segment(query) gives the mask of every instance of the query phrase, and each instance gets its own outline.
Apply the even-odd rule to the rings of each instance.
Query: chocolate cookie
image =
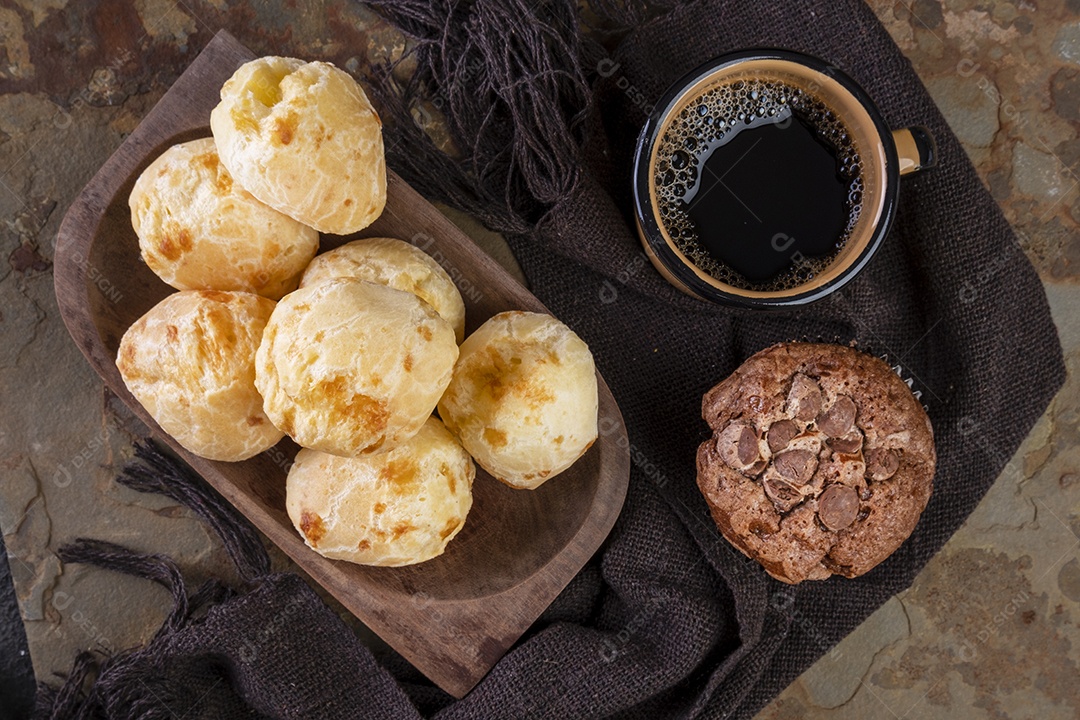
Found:
[[[702,414],[714,433],[697,452],[698,485],[723,536],[747,556],[758,561],[774,577],[790,584],[837,575],[859,577],[885,559],[910,535],[928,501],[932,487],[936,457],[930,420],[908,386],[882,361],[848,347],[825,344],[789,343],[776,345],[754,355],[703,397]]]

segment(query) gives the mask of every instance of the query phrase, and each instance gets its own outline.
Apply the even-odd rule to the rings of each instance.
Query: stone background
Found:
[[[141,644],[152,635],[166,612],[167,593],[150,583],[58,563],[54,550],[77,537],[90,536],[176,557],[191,583],[229,572],[222,548],[187,511],[162,498],[139,495],[111,482],[141,429],[91,371],[61,325],[52,291],[51,257],[59,221],[77,193],[217,30],[226,27],[256,52],[331,60],[361,77],[372,64],[402,56],[404,40],[358,3],[339,0],[0,0],[0,258],[0,399],[0,523],[37,678],[67,669],[79,648],[117,649]],[[907,591],[888,603],[763,711],[759,718],[1080,718],[1080,429],[1077,425],[1080,351],[1080,191],[1080,0],[871,0],[871,5],[921,75],[1021,238],[1024,249],[1043,277],[1067,355],[1070,380],[978,509]],[[500,240],[455,214],[466,230],[515,270]],[[291,565],[277,552],[277,567]],[[378,640],[352,622],[376,646]]]

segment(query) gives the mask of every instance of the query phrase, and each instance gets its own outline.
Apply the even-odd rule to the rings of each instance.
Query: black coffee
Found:
[[[660,217],[676,245],[695,265],[719,280],[745,290],[785,290],[804,284],[827,267],[843,248],[860,215],[863,184],[861,163],[849,133],[835,113],[817,98],[797,87],[776,81],[744,80],[713,88],[691,102],[673,119],[658,147],[656,188]]]

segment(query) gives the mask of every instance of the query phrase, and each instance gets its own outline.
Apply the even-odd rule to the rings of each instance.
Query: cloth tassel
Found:
[[[249,582],[270,572],[269,558],[256,530],[196,474],[164,453],[152,443],[139,443],[134,450],[137,460],[127,465],[117,480],[121,484],[140,492],[164,495],[189,508],[221,538],[227,552],[242,578]]]
[[[167,720],[175,708],[183,708],[193,698],[172,697],[164,683],[156,683],[154,679],[165,675],[159,664],[164,649],[178,632],[190,626],[199,610],[230,599],[236,593],[216,579],[206,581],[189,597],[180,568],[167,556],[140,553],[106,541],[81,538],[59,549],[57,555],[64,564],[86,564],[158,582],[172,594],[172,610],[146,647],[137,651],[120,651],[108,657],[99,652],[81,652],[59,689],[39,683],[34,718],[54,720],[76,720],[105,717],[118,720]],[[269,572],[269,559],[254,528],[236,513],[197,476],[148,441],[135,446],[136,459],[126,466],[117,481],[132,489],[164,495],[188,507],[218,534],[240,574],[248,583]]]
[[[402,86],[387,67],[375,79],[373,90],[389,122],[387,150],[389,164],[422,193],[468,212],[490,228],[508,234],[527,234],[550,207],[569,196],[575,187],[580,171],[579,157],[585,138],[585,118],[591,102],[590,81],[581,63],[583,41],[579,33],[578,11],[575,0],[544,0],[537,4],[520,0],[479,0],[469,3],[444,0],[378,0],[368,3],[413,39],[417,67],[410,80]],[[440,150],[413,118],[426,112],[442,114],[453,146],[449,154]]]

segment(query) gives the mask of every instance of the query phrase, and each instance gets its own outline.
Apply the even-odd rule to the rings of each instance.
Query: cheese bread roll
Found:
[[[211,290],[252,292],[276,300],[297,287],[300,276],[319,248],[319,232],[265,205],[235,182],[220,160],[212,137],[174,145],[157,158],[137,179],[128,202],[143,261],[166,283],[180,290]]]
[[[349,457],[386,451],[414,436],[430,415],[450,380],[458,352],[453,329],[431,306],[410,293],[350,278],[339,278],[324,284],[299,289],[282,299],[268,322],[256,359],[256,385],[264,397],[264,409],[273,422],[304,447]]]
[[[598,389],[594,361],[586,344],[565,325],[549,315],[513,311],[501,313],[488,320],[462,344],[453,379],[438,406],[439,415],[478,463],[500,481],[518,489],[533,489],[571,466],[597,439]]]
[[[223,163],[242,186],[269,206],[325,233],[346,234],[366,228],[382,213],[386,197],[386,172],[380,119],[363,90],[349,74],[326,62],[304,62],[294,58],[265,57],[243,64],[221,88],[220,101],[211,114],[211,128]]]
[[[423,562],[441,554],[463,526],[472,503],[471,490],[476,468],[467,453],[437,418],[431,417],[414,437],[389,452],[357,458],[345,458],[302,448],[288,475],[286,505],[291,520],[310,548],[326,557],[368,565],[399,566]]]
[[[189,451],[211,460],[236,461],[247,459],[275,445],[284,435],[264,414],[262,399],[255,386],[255,357],[264,329],[276,303],[254,294],[240,292],[186,291],[169,295],[126,330],[119,347],[117,365],[126,386],[161,427]]]
[[[338,277],[352,277],[412,293],[427,302],[454,328],[457,340],[460,344],[464,335],[465,309],[461,294],[447,272],[431,257],[411,244],[392,238],[372,238],[353,241],[317,256],[306,269],[300,283],[300,287],[316,285]]]

